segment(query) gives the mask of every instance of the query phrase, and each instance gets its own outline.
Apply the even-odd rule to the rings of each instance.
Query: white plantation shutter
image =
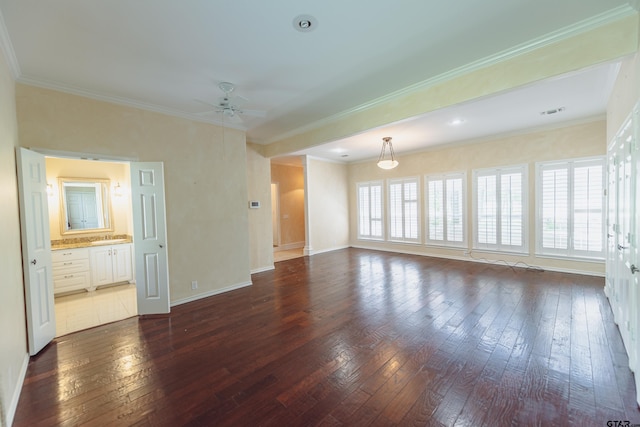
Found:
[[[426,176],[426,182],[427,218],[426,222],[427,230],[427,244],[451,246],[462,246],[466,243],[464,214],[466,196],[465,191],[466,175],[462,173],[451,173],[453,174]]]
[[[526,220],[527,207],[526,184],[527,173],[526,165],[505,168],[478,170],[474,170],[474,224],[475,228],[474,241],[474,248],[502,251],[519,252],[526,252],[527,225]]]
[[[434,180],[436,179],[427,182],[428,218],[427,226],[428,232],[428,240],[439,241],[444,241],[444,191],[443,180]]]
[[[358,238],[365,239],[382,239],[383,235],[382,227],[383,219],[382,214],[383,210],[382,189],[382,182],[376,180],[376,182],[357,183],[358,203]]]
[[[501,240],[501,244],[517,247],[522,246],[523,234],[522,177],[522,173],[509,173],[500,176],[500,194],[501,206],[500,211],[501,219],[500,224]]]
[[[542,175],[539,174],[542,188],[538,191],[538,195],[541,199],[541,235],[540,244],[545,248],[566,250],[568,247],[568,240],[569,208],[568,204],[569,188],[569,180],[568,170],[565,166],[560,168],[548,168],[541,171]]]
[[[541,163],[537,164],[537,217],[536,221],[537,231],[537,252],[541,254],[580,257],[604,258],[604,177],[605,179],[604,158],[574,159],[569,161]]]
[[[604,253],[603,231],[604,197],[604,172],[604,160],[602,164],[581,166],[576,164],[573,171],[574,190],[573,195],[573,248],[575,252],[582,251],[589,253]]]
[[[370,186],[370,194],[371,216],[371,238],[383,238],[383,213],[382,182],[380,182]]]
[[[497,195],[496,191],[497,183],[497,175],[487,175],[485,176],[479,176],[476,181],[477,207],[477,213],[476,217],[477,243],[484,245],[495,245],[497,242]]]
[[[419,242],[419,218],[418,195],[418,178],[408,178],[404,179],[389,180],[389,240],[402,241]]]

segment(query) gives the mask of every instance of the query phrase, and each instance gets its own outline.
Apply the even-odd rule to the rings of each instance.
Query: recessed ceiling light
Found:
[[[318,25],[317,21],[313,16],[304,14],[303,15],[299,15],[294,18],[292,22],[293,26],[297,31],[302,32],[309,32],[314,30]]]
[[[559,108],[555,108],[540,112],[540,115],[549,115],[554,114],[565,111],[565,107],[557,107]]]
[[[449,120],[447,123],[452,126],[456,126],[460,125],[465,122],[465,120],[461,118],[456,118]]]

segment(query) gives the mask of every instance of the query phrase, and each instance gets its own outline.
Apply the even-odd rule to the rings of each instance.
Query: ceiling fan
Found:
[[[241,122],[240,115],[243,115],[257,117],[263,117],[267,114],[265,111],[245,109],[242,106],[249,101],[242,96],[236,95],[232,95],[235,89],[235,85],[233,83],[225,82],[220,82],[218,85],[219,89],[225,94],[219,98],[217,104],[213,104],[205,101],[199,100],[197,101],[209,106],[214,107],[214,109],[197,113],[199,115],[206,115],[212,113],[222,114],[223,121],[229,119],[232,121]]]

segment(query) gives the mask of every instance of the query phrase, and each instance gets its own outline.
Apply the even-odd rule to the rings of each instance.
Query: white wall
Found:
[[[18,145],[18,134],[15,105],[15,84],[7,67],[4,55],[0,52],[0,225],[0,306],[0,325],[2,332],[0,339],[0,426],[10,425],[17,403],[28,360],[25,320],[20,230],[15,158],[15,149]]]
[[[271,212],[270,161],[261,155],[258,147],[252,144],[247,144],[247,162],[248,200],[260,201],[261,207],[257,209],[248,209],[249,233],[249,255],[251,272],[256,272],[268,270],[274,267]]]
[[[307,157],[305,163],[305,182],[307,230],[308,237],[305,248],[309,254],[324,252],[349,246],[349,205],[348,182],[348,165],[325,161],[318,159]]]
[[[607,141],[610,142],[617,133],[620,127],[632,110],[635,105],[640,99],[640,53],[627,58],[623,61],[608,104],[607,111]]]

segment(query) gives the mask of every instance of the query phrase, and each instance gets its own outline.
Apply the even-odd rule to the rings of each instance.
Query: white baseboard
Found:
[[[507,264],[495,260],[479,259],[466,256],[444,255],[427,253],[416,251],[412,251],[372,247],[364,245],[353,245],[352,247],[356,248],[379,251],[422,256],[463,261],[507,266]],[[546,271],[550,271],[564,273],[585,275],[599,277],[605,277],[605,273],[581,270],[562,268],[540,265],[529,265],[533,268],[540,268]],[[513,266],[515,268],[528,268],[520,263],[509,262],[509,266]]]
[[[24,382],[30,358],[28,353],[25,353],[20,371],[18,375],[17,383],[12,396],[9,407],[7,409],[6,418],[6,426],[12,426],[13,422],[17,408],[21,392]],[[4,422],[5,420],[0,420]]]
[[[251,281],[245,282],[219,289],[203,293],[189,297],[176,300],[171,302],[170,305],[172,307],[183,304],[195,301],[212,296],[231,291],[252,285]]]
[[[348,245],[346,246],[342,246],[331,248],[319,250],[316,250],[310,249],[307,251],[309,256],[310,256],[323,253],[330,252],[338,250],[345,249],[351,247]]]
[[[276,269],[274,265],[270,265],[272,266],[261,267],[250,271],[250,274],[254,274],[272,270]]]
[[[275,247],[274,248],[274,252],[297,249],[302,248],[306,245],[304,241],[301,242],[297,242],[285,244]]]

